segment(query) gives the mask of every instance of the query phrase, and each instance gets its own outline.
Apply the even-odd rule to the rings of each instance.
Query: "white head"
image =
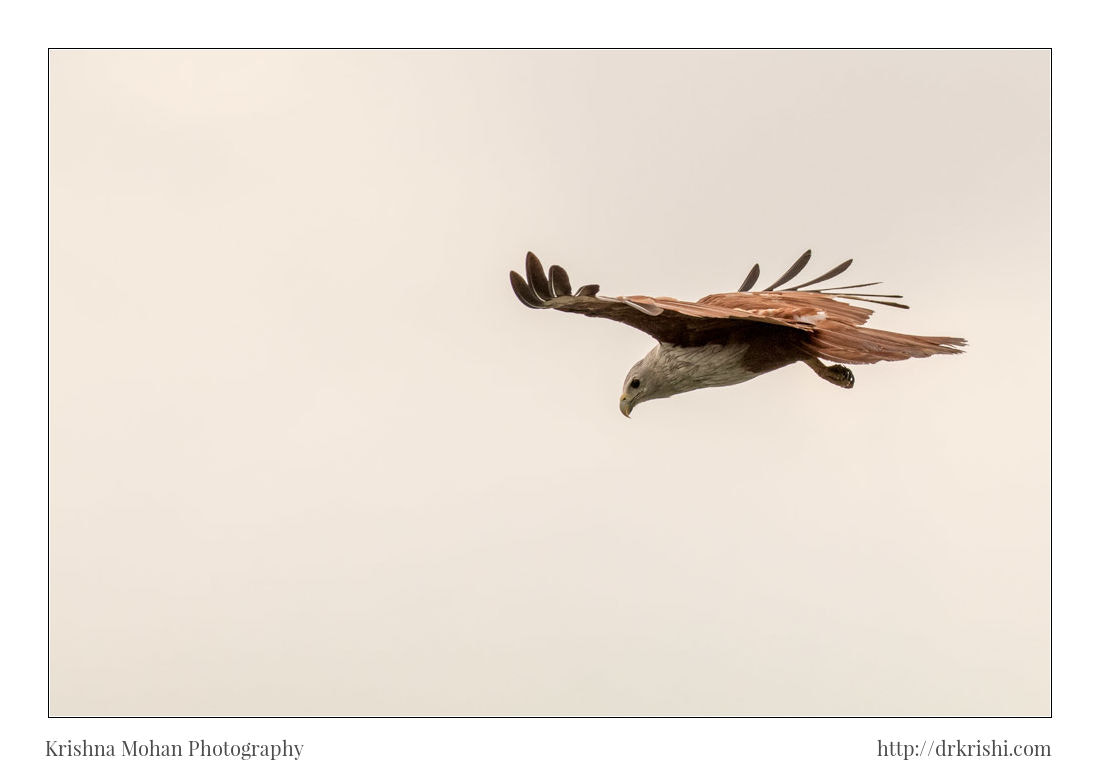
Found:
[[[661,349],[659,345],[652,350],[629,370],[624,382],[619,404],[620,412],[629,418],[632,410],[637,404],[654,399],[668,397],[686,389],[678,389],[669,378],[669,372],[661,356]]]

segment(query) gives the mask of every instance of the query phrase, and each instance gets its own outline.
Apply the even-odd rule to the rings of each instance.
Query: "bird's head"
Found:
[[[619,408],[623,415],[629,418],[634,407],[643,402],[672,395],[676,392],[668,383],[666,372],[660,368],[660,348],[656,347],[631,368],[625,378],[619,404]]]

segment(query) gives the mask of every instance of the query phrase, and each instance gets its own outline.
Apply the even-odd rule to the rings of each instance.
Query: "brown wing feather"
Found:
[[[791,321],[815,318],[824,313],[825,318],[843,322],[853,326],[861,325],[869,319],[874,311],[854,306],[821,293],[801,291],[782,291],[778,292],[730,293],[708,295],[699,300],[700,304],[715,307],[736,309],[754,312],[765,317]]]
[[[834,361],[851,364],[869,364],[881,361],[896,361],[911,358],[921,358],[937,354],[957,354],[963,352],[960,348],[966,345],[966,339],[951,337],[935,337],[911,335],[862,327],[852,327],[827,322],[816,330],[804,347],[812,355]]]
[[[747,320],[812,331],[812,322],[799,320],[797,311],[802,310],[808,314],[814,312],[817,308],[790,306],[785,307],[720,304],[712,301],[707,297],[697,302],[689,302],[667,297],[631,296],[615,298],[623,301],[677,313],[692,318],[727,320]]]

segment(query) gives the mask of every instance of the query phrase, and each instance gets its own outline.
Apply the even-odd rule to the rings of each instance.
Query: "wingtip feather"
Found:
[[[822,275],[812,280],[784,289],[792,291],[802,289],[808,286],[814,285],[837,276],[847,270],[853,262],[853,259],[848,259]]]
[[[549,273],[550,290],[554,297],[567,296],[572,296],[570,280],[564,268],[557,265],[551,265]]]
[[[543,301],[547,301],[553,297],[548,279],[540,261],[534,253],[529,251],[526,257],[526,264],[527,280],[530,288],[539,299]]]
[[[532,291],[523,278],[516,271],[510,271],[509,275],[512,288],[517,297],[524,305],[534,309],[541,309],[544,305]]]
[[[809,261],[811,256],[811,250],[806,250],[781,277],[770,286],[764,290],[765,292],[774,290],[783,284],[791,280],[799,274]]]
[[[757,262],[751,269],[738,290],[738,292],[746,292],[750,290],[759,278],[760,272],[760,267]]]

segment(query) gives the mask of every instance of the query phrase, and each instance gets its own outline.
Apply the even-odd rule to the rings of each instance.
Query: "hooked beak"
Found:
[[[625,393],[620,399],[619,406],[620,411],[625,417],[630,418],[632,407]]]

